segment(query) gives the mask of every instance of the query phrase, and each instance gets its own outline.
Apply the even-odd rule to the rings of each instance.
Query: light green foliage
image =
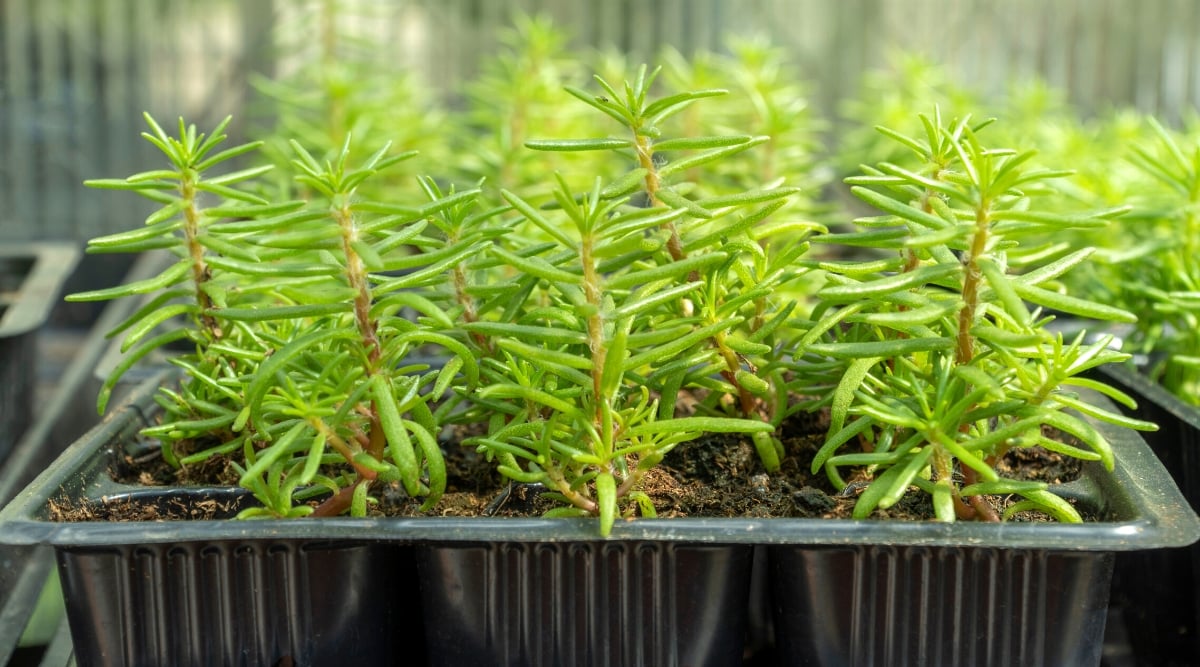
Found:
[[[653,269],[653,250],[634,243],[634,252],[621,252],[614,263],[612,248],[621,248],[662,222],[663,215],[654,210],[626,207],[626,199],[602,200],[599,182],[583,200],[576,202],[562,181],[555,197],[562,210],[549,220],[539,214],[532,220],[556,231],[559,245],[525,274],[538,282],[531,300],[549,307],[531,310],[513,322],[465,328],[492,336],[502,353],[497,363],[486,366],[487,384],[479,394],[484,401],[502,401],[489,434],[473,441],[497,460],[501,472],[517,481],[543,483],[569,508],[601,517],[600,533],[608,534],[617,516],[653,507],[637,503],[639,481],[673,446],[711,431],[772,432],[774,427],[759,421],[705,417],[672,417],[673,405],[663,414],[638,375],[649,367],[671,361],[678,355],[677,340],[652,336],[659,327],[675,325],[690,330],[696,319],[679,316],[682,301],[702,287],[699,282],[686,279],[691,265],[667,264],[668,271]],[[732,329],[739,320],[728,319],[701,333],[705,337]],[[532,211],[516,194],[503,193],[519,210]],[[724,255],[709,254],[708,265],[724,261]],[[701,337],[684,335],[685,342],[694,347]],[[687,369],[674,368],[673,376],[683,375]],[[682,209],[667,214],[678,218]]]
[[[280,103],[269,140],[219,151],[226,122],[206,136],[183,123],[172,137],[148,117],[147,139],[167,156],[167,168],[89,185],[135,192],[162,205],[137,229],[92,240],[92,253],[168,249],[179,259],[159,276],[134,284],[72,296],[76,300],[142,297],[146,304],[116,330],[130,355],[102,391],[100,404],[128,366],[172,341],[189,345],[172,359],[181,382],[160,390],[161,421],[146,429],[172,466],[195,466],[221,455],[259,502],[243,518],[367,513],[386,484],[432,508],[448,484],[440,439],[451,424],[482,424],[487,431],[467,440],[514,482],[543,484],[558,504],[550,516],[593,516],[606,536],[620,518],[655,513],[641,485],[670,450],[711,431],[740,434],[774,473],[785,454],[779,437],[786,418],[806,409],[830,411],[829,437],[812,464],[841,488],[868,479],[854,512],[860,518],[896,502],[914,486],[931,495],[938,518],[996,518],[983,496],[1018,494],[1018,509],[1036,508],[1065,521],[1079,520],[1073,508],[1041,484],[1000,478],[993,465],[1009,449],[1034,445],[1112,467],[1112,452],[1085,416],[1138,429],[1150,426],[1089,405],[1076,392],[1093,389],[1127,404],[1125,396],[1080,374],[1128,355],[1048,331],[1049,311],[1128,323],[1134,316],[1106,299],[1082,299],[1065,287],[1094,252],[1078,242],[1124,212],[1125,192],[1096,169],[1071,182],[1044,164],[1091,141],[1081,125],[1013,130],[1053,150],[1041,157],[984,143],[995,127],[906,114],[917,100],[962,97],[928,64],[907,61],[897,99],[870,92],[870,113],[899,119],[864,139],[848,134],[857,162],[874,163],[848,181],[857,200],[880,215],[857,219],[858,231],[828,234],[817,201],[822,169],[813,157],[819,128],[782,53],[759,41],[735,42],[730,56],[666,54],[669,75],[643,66],[628,80],[621,57],[605,57],[586,88],[582,64],[566,55],[566,38],[543,18],[520,18],[446,130],[405,82],[353,64],[371,48],[356,40],[337,1],[328,0],[313,19],[322,39],[299,55],[297,77],[261,86]],[[1138,166],[1162,185],[1146,193],[1156,225],[1192,227],[1199,159],[1159,127],[1160,147],[1139,151]],[[1173,247],[1154,288],[1103,282],[1112,293],[1138,293],[1161,340],[1194,327],[1194,247]],[[1033,87],[1021,105],[1057,109],[1048,91]],[[1164,248],[1150,236],[1130,252],[1141,260]],[[1074,436],[1066,443],[1043,437],[1043,426]],[[1097,126],[1124,137],[1128,122]]]
[[[321,160],[334,158],[347,138],[353,135],[356,145],[377,146],[389,142],[403,151],[419,150],[428,164],[440,159],[449,147],[438,137],[448,118],[422,82],[381,55],[380,37],[370,30],[389,17],[386,8],[339,0],[322,0],[310,3],[292,3],[279,11],[286,23],[273,33],[282,37],[275,46],[281,71],[271,78],[256,75],[251,82],[262,95],[256,106],[263,141],[262,158],[277,168],[263,185],[291,197],[304,194],[304,186],[293,178],[291,141],[297,141]],[[415,163],[402,164],[367,182],[363,193],[374,199],[401,189],[410,192],[416,176]]]
[[[562,176],[550,210],[540,210],[514,192],[503,195],[537,236],[553,242],[530,248],[521,234],[503,237],[494,252],[518,280],[517,292],[528,295],[524,308],[490,308],[497,320],[465,324],[466,330],[493,340],[503,355],[484,367],[490,380],[479,395],[505,415],[478,444],[500,462],[500,470],[517,481],[545,483],[572,511],[600,515],[602,533],[607,534],[616,516],[653,509],[637,492],[639,481],[675,445],[711,430],[749,433],[768,467],[778,467],[779,447],[772,434],[788,402],[782,392],[785,364],[776,337],[794,306],[774,301],[774,292],[797,278],[796,260],[808,246],[801,240],[816,226],[794,224],[799,241],[778,254],[767,252],[771,231],[763,221],[780,210],[795,190],[776,183],[765,188],[710,194],[690,177],[703,176],[707,169],[766,140],[745,135],[671,135],[669,122],[694,103],[726,94],[720,90],[683,91],[654,99],[652,89],[657,72],[643,68],[619,90],[597,75],[598,93],[568,86],[567,93],[616,122],[624,133],[595,138],[531,139],[526,145],[544,153],[593,153],[618,156],[635,168],[607,183],[598,180],[587,195],[577,197]],[[696,416],[677,417],[675,397],[682,391],[701,394]]]
[[[471,182],[483,182],[486,197],[499,204],[501,188],[518,191],[537,205],[550,200],[555,186],[546,174],[561,171],[574,187],[586,189],[604,165],[589,155],[549,155],[534,153],[525,148],[524,142],[531,137],[576,137],[587,125],[586,110],[561,102],[563,87],[587,77],[584,63],[568,51],[569,35],[544,16],[517,15],[510,27],[499,34],[499,48],[480,63],[480,74],[465,86],[465,109],[451,119],[461,128],[454,138],[456,159],[452,161],[453,176]]]
[[[1132,144],[1130,162],[1143,173],[1133,201],[1138,221],[1113,239],[1117,245],[1105,256],[1108,261],[1096,277],[1094,288],[1100,295],[1135,312],[1139,321],[1129,340],[1130,350],[1151,355],[1147,373],[1185,401],[1200,405],[1200,227],[1200,144],[1193,133],[1186,135],[1167,129],[1150,119],[1144,126],[1150,129],[1149,138]]]
[[[1046,491],[1046,484],[1001,479],[993,467],[1008,449],[1038,444],[1071,456],[1114,466],[1110,446],[1095,428],[1065,410],[1074,409],[1101,420],[1137,428],[1153,427],[1086,404],[1076,393],[1080,386],[1098,389],[1125,403],[1124,395],[1078,376],[1094,366],[1128,358],[1107,347],[1109,339],[1086,345],[1082,335],[1068,341],[1047,330],[1043,308],[1103,320],[1131,321],[1134,316],[1117,308],[1072,296],[1059,288],[1059,276],[1085,260],[1091,249],[1051,252],[1022,243],[1055,231],[1101,226],[1123,210],[1063,213],[1043,201],[1059,195],[1045,184],[1064,173],[1031,167],[1032,153],[986,146],[981,138],[988,130],[965,119],[946,125],[937,114],[919,118],[926,131],[920,140],[884,127],[879,131],[906,149],[908,167],[887,161],[848,181],[855,195],[884,215],[857,220],[863,232],[821,237],[825,244],[849,237],[855,245],[886,251],[881,261],[821,265],[829,274],[808,332],[800,341],[797,391],[815,397],[808,407],[832,410],[827,442],[812,463],[814,473],[823,468],[836,486],[845,487],[844,468],[863,470],[870,480],[854,508],[857,518],[896,503],[912,485],[931,494],[938,519],[999,518],[983,496],[1003,493],[1023,496],[1022,509],[1034,507],[1064,521],[1080,520],[1072,506]],[[1058,443],[1042,435],[1046,425],[1079,439],[1080,446]]]
[[[446,395],[452,382],[467,388],[478,379],[478,365],[466,345],[450,332],[453,316],[412,290],[445,284],[449,267],[483,251],[491,242],[483,225],[453,235],[427,221],[469,207],[476,190],[443,196],[430,186],[428,199],[406,206],[360,198],[359,187],[412,153],[389,156],[386,144],[356,167],[351,164],[348,138],[334,159],[322,163],[295,142],[293,171],[310,201],[271,203],[230,187],[235,182],[247,187],[270,166],[208,177],[210,168],[257,148],[251,144],[211,155],[224,124],[207,137],[180,123],[180,137],[169,137],[147,116],[154,133],[146,137],[164,152],[178,171],[149,172],[121,181],[95,181],[93,186],[133,190],[165,204],[144,228],[92,241],[102,252],[168,247],[182,259],[162,275],[146,282],[70,297],[80,301],[146,294],[151,300],[115,332],[126,331],[126,346],[136,345],[130,363],[163,343],[183,338],[195,343],[195,351],[171,359],[184,373],[179,387],[164,387],[156,399],[166,409],[161,423],[144,431],[162,441],[164,458],[174,466],[195,465],[222,454],[263,506],[244,511],[244,517],[365,512],[373,483],[398,481],[409,495],[434,503],[447,483],[437,438],[441,427],[429,406]],[[420,358],[425,347],[440,351],[451,360],[435,366]],[[197,191],[218,195],[218,206],[202,209],[194,198]],[[326,496],[318,506],[302,502],[315,496]],[[108,382],[109,387],[126,368],[123,364]],[[175,325],[175,315],[189,318]]]
[[[760,37],[730,40],[730,55],[700,53],[690,59],[669,48],[663,55],[667,84],[673,92],[716,88],[730,90],[729,99],[718,105],[693,105],[682,111],[681,122],[684,135],[695,136],[731,133],[739,129],[767,137],[767,141],[755,150],[731,156],[708,170],[703,179],[693,179],[710,194],[739,191],[772,183],[781,178],[802,185],[802,191],[789,200],[789,209],[810,216],[822,210],[817,199],[826,177],[817,160],[821,152],[819,133],[825,129],[810,106],[802,74],[788,64],[786,51]]]
[[[917,53],[893,52],[887,57],[888,66],[867,71],[854,92],[843,104],[840,115],[846,120],[845,128],[837,128],[837,155],[835,162],[839,176],[857,174],[860,166],[903,159],[904,148],[873,130],[877,126],[888,127],[907,135],[919,134],[922,129],[916,115],[921,111],[938,105],[948,116],[959,116],[979,107],[980,93],[956,81],[947,67]]]

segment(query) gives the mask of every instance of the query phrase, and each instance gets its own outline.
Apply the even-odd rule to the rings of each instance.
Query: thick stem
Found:
[[[366,370],[369,376],[377,371],[381,353],[376,324],[371,318],[372,297],[366,267],[353,245],[358,239],[358,230],[348,203],[334,210],[333,215],[341,231],[343,251],[346,262],[345,276],[354,294],[354,315],[369,362]]]
[[[598,504],[593,500],[575,490],[560,472],[550,467],[546,472],[549,479],[557,492],[561,494],[573,505],[591,514],[596,514],[599,510]]]
[[[976,495],[967,497],[967,501],[974,511],[976,519],[988,522],[999,522],[1000,518],[984,497]],[[964,485],[967,486],[974,484],[978,481],[978,476],[974,469],[967,466],[962,466],[963,471]]]
[[[661,187],[661,181],[653,157],[653,148],[649,139],[635,132],[635,144],[640,168],[646,169],[645,188],[649,207],[658,207],[662,205],[658,197],[658,193]],[[683,249],[676,225],[672,222],[667,222],[662,226],[669,234],[667,249],[673,261],[678,261],[687,257]]]
[[[755,414],[757,406],[757,402],[754,396],[737,381],[736,374],[741,368],[741,361],[736,352],[725,346],[725,332],[719,332],[713,339],[713,344],[717,349],[727,368],[721,371],[722,376],[734,387],[738,395],[740,409],[744,417],[749,417]]]
[[[963,258],[964,272],[962,295],[963,305],[958,314],[958,326],[956,352],[956,361],[960,366],[970,363],[974,356],[974,337],[970,332],[975,320],[979,303],[979,292],[982,275],[978,261],[986,251],[989,235],[989,203],[984,199],[976,210],[976,226],[968,256]]]
[[[322,419],[314,417],[308,419],[309,424],[317,431],[325,436],[326,442],[353,467],[360,478],[373,480],[378,476],[375,471],[362,466],[354,461],[354,452],[350,445],[332,430]]]
[[[354,315],[367,359],[364,369],[368,379],[379,370],[382,349],[378,336],[377,324],[371,317],[372,296],[366,266],[353,245],[358,239],[358,230],[348,203],[344,202],[332,213],[341,230],[343,250],[346,263],[346,278],[354,293]],[[370,412],[369,445],[367,451],[377,459],[382,459],[387,442],[379,419],[378,412],[373,403]]]
[[[184,227],[185,240],[191,262],[191,270],[195,291],[196,302],[200,309],[199,322],[209,340],[219,340],[222,336],[222,332],[216,319],[209,312],[213,306],[210,296],[204,289],[204,284],[211,279],[211,272],[205,260],[203,246],[200,242],[200,211],[196,204],[196,173],[186,169],[180,185],[180,193],[183,201]]]
[[[468,282],[465,267],[460,264],[455,266],[452,272],[452,281],[456,302],[463,308],[462,317],[463,322],[470,323],[478,321],[478,317],[474,299],[467,292],[467,286]],[[487,356],[491,356],[494,351],[490,340],[485,334],[478,332],[473,332],[469,335],[475,343]],[[450,239],[448,246],[456,243],[458,239]]]
[[[360,484],[370,484],[370,480],[360,479],[353,485],[343,488],[317,506],[310,517],[333,517],[341,515],[351,507],[355,490]]]
[[[591,233],[585,233],[581,241],[581,259],[584,275],[583,287],[586,300],[593,312],[587,319],[589,349],[592,357],[592,374],[595,409],[595,424],[598,429],[603,425],[603,411],[601,403],[608,398],[602,394],[602,379],[607,353],[607,348],[603,330],[603,319],[601,314],[602,290],[599,276],[593,255],[593,246],[594,240]]]

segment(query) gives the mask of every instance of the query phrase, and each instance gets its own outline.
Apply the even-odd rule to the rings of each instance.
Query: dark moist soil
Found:
[[[823,442],[827,425],[814,416],[802,415],[783,425],[785,454],[780,471],[766,473],[749,438],[727,434],[716,434],[677,446],[645,480],[642,488],[653,500],[659,517],[850,518],[857,496],[865,487],[864,471],[848,471],[846,489],[835,489],[822,471],[813,476],[807,465]],[[496,473],[492,464],[472,448],[448,446],[446,460],[449,478],[446,492],[433,509],[422,513],[419,501],[409,498],[397,483],[372,489],[379,501],[370,511],[378,516],[538,516],[554,506],[539,487],[510,484]],[[58,502],[51,505],[52,517],[61,521],[203,519],[231,517],[238,511],[227,502],[211,501],[201,504],[177,499],[152,505],[123,499],[113,502],[71,506]],[[126,457],[113,465],[114,478],[125,483],[148,485],[236,485],[236,476],[225,459],[211,460],[203,466],[174,470],[153,453],[137,458]],[[1010,451],[996,467],[1001,477],[1061,484],[1079,478],[1082,462],[1036,447]],[[872,518],[927,520],[934,518],[929,495],[913,490],[893,507],[874,511]],[[987,498],[998,513],[1020,498],[995,496]],[[1013,521],[1043,521],[1049,518],[1037,512],[1022,512]]]

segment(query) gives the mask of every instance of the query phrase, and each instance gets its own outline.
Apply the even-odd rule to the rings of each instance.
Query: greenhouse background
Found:
[[[697,121],[680,136],[738,148],[712,167],[713,182],[768,199],[787,189],[787,219],[776,231],[840,230],[883,210],[851,194],[844,178],[908,148],[872,129],[875,123],[919,133],[918,111],[999,117],[996,146],[1040,149],[1029,169],[1045,167],[1064,184],[1043,217],[1013,206],[1011,221],[1064,223],[1029,254],[1012,253],[1013,276],[1061,252],[1053,279],[1095,251],[1095,259],[1061,282],[1109,310],[1136,308],[1149,333],[1114,327],[1142,366],[1180,362],[1183,394],[1200,402],[1200,216],[1195,215],[1200,176],[1182,153],[1200,150],[1200,0],[0,0],[0,308],[0,324],[17,320],[4,275],[54,263],[64,283],[32,290],[48,315],[37,340],[23,330],[7,359],[21,360],[22,386],[0,373],[0,422],[14,434],[7,444],[0,433],[0,508],[99,419],[95,399],[109,372],[131,358],[108,333],[149,313],[173,313],[152,300],[72,300],[48,297],[149,281],[171,264],[169,252],[77,254],[91,237],[136,229],[156,205],[129,193],[84,188],[87,179],[115,179],[168,166],[162,153],[142,138],[148,112],[173,134],[179,117],[207,132],[230,116],[228,145],[265,137],[263,151],[235,158],[285,165],[252,184],[277,198],[306,198],[286,175],[291,137],[318,156],[336,151],[348,129],[329,91],[364,90],[371,110],[388,109],[355,128],[355,149],[394,140],[393,154],[417,147],[423,154],[369,184],[404,212],[421,187],[484,183],[481,201],[501,188],[549,200],[550,172],[585,162],[598,152],[535,152],[523,144],[559,120],[567,138],[602,136],[608,130],[562,90],[564,81],[607,97],[588,76],[594,66],[610,81],[636,76],[637,64],[666,65],[658,88],[693,91],[749,81],[778,95],[756,106],[749,96],[688,107],[670,122]],[[0,547],[0,665],[71,665],[72,639],[60,609],[54,560],[43,547]],[[1170,637],[1193,643],[1198,633],[1178,632],[1177,606],[1197,612],[1191,579],[1181,580],[1159,561],[1145,561],[1124,575],[1126,588],[1156,599],[1150,606],[1113,594],[1103,667],[1129,667],[1130,650]],[[815,242],[820,271],[851,271],[870,251]],[[115,393],[119,399],[165,366],[162,355],[134,367]],[[815,271],[779,300],[787,305],[774,327],[817,291]],[[553,73],[521,60],[523,46],[537,52],[538,38],[554,44]],[[1133,611],[1153,608],[1174,623],[1168,632],[1142,632]],[[740,124],[768,107],[786,117],[778,132]],[[1036,302],[1038,316],[1061,293],[1031,288],[1004,303]],[[744,67],[750,38],[773,46],[767,67]],[[263,258],[227,243],[219,253],[249,266]],[[901,299],[895,312],[951,322],[943,306],[918,315]],[[690,166],[667,149],[654,156],[681,174]],[[516,124],[518,100],[531,97],[543,105]],[[858,276],[892,271],[902,264],[894,254]],[[44,246],[56,260],[3,258]],[[30,414],[27,425],[5,416],[18,398]],[[1168,556],[1192,567],[1200,563],[1195,547]],[[958,270],[962,256],[957,247],[935,259]],[[788,237],[778,245],[789,252],[806,245],[807,237]],[[1065,315],[1080,315],[1078,302],[1059,299]],[[563,178],[595,179],[599,171],[583,168]],[[1120,235],[1097,222],[1123,216]],[[1165,463],[1198,462],[1192,449]],[[360,202],[377,199],[364,186],[353,193]],[[1171,427],[1162,429],[1162,442],[1182,440]],[[1196,508],[1200,482],[1184,489]],[[727,243],[724,226],[704,241]],[[1180,177],[1155,166],[1173,159]],[[738,348],[734,362],[758,371]],[[1187,437],[1200,442],[1200,417]],[[287,358],[273,349],[258,358]],[[416,173],[436,177],[417,186]],[[1064,316],[1063,332],[1079,324]]]
[[[1187,0],[1056,0],[956,0],[848,0],[836,3],[819,0],[623,0],[604,2],[533,0],[356,0],[340,2],[338,29],[356,34],[369,57],[397,70],[411,72],[452,106],[465,83],[496,48],[497,31],[517,13],[546,14],[571,37],[573,50],[608,46],[652,63],[660,47],[671,46],[685,54],[724,49],[730,36],[761,34],[789,52],[809,91],[812,107],[829,120],[825,143],[837,146],[837,116],[868,70],[886,70],[900,53],[915,53],[943,66],[950,75],[988,94],[1001,91],[1012,82],[1037,77],[1060,89],[1084,115],[1123,105],[1154,113],[1169,123],[1179,123],[1200,99],[1200,4]],[[153,155],[140,139],[143,109],[164,120],[184,116],[204,128],[232,113],[234,137],[245,131],[245,119],[257,96],[251,79],[288,71],[313,43],[308,17],[326,10],[326,3],[216,0],[5,0],[0,3],[0,240],[69,239],[78,241],[125,225],[140,203],[83,189],[83,179],[117,176],[152,166]]]

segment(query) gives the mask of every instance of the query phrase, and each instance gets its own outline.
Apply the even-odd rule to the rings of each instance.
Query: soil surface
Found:
[[[847,488],[835,489],[823,472],[813,475],[807,467],[823,441],[827,425],[806,414],[784,425],[785,456],[780,470],[770,474],[763,469],[750,438],[720,433],[677,446],[643,483],[643,490],[653,499],[658,517],[850,518],[857,496],[865,487],[865,471],[845,471]],[[420,502],[409,498],[397,483],[372,489],[378,501],[370,511],[379,516],[538,516],[555,505],[535,486],[511,484],[494,472],[494,467],[472,448],[449,446],[446,457],[449,479],[446,493],[430,512],[420,512]],[[52,516],[57,520],[149,520],[226,518],[235,515],[244,502],[229,499],[194,502],[189,499],[160,497],[154,501],[123,497],[112,502],[71,505],[61,501],[51,504]],[[232,485],[237,480],[226,460],[214,459],[201,466],[175,471],[152,452],[137,458],[127,457],[113,464],[112,475],[120,482],[143,485]],[[996,466],[1002,477],[1060,483],[1078,478],[1082,462],[1037,447],[1011,451]],[[897,505],[873,512],[872,518],[927,520],[934,518],[929,496],[913,489]],[[986,499],[999,512],[1020,498],[997,496]],[[1049,518],[1036,512],[1022,512],[1013,521],[1043,521]]]

